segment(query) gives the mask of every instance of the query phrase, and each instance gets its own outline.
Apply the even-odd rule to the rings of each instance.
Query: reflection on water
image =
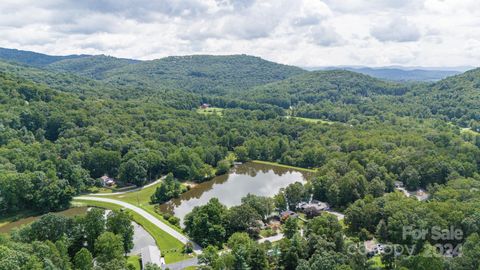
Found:
[[[195,206],[204,205],[212,198],[218,198],[221,203],[230,207],[241,203],[241,198],[245,196],[249,193],[261,196],[267,196],[271,197],[277,193],[279,189],[297,181],[304,182],[311,174],[277,166],[254,163],[250,162],[234,167],[228,175],[224,175],[218,176],[209,181],[199,184],[176,199],[174,199],[160,206],[160,211],[172,213],[183,221],[184,216],[192,210]]]

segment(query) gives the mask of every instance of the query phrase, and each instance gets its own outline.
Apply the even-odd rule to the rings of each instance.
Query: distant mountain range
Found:
[[[429,82],[438,81],[450,76],[453,76],[474,68],[475,67],[409,67],[395,66],[372,68],[373,67],[353,66],[333,66],[331,67],[310,67],[304,68],[311,71],[318,70],[345,70],[360,73],[384,80],[397,81],[405,81],[403,82],[412,81]]]

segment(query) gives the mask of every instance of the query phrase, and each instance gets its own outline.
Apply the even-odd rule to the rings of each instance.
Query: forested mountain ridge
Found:
[[[59,61],[67,59],[73,59],[85,57],[88,55],[77,55],[57,56],[53,56],[34,52],[14,49],[0,48],[0,59],[5,59],[3,60],[9,61],[26,64],[37,67],[43,67],[49,64]]]
[[[386,82],[363,74],[342,70],[332,70],[330,71],[314,71],[289,78],[282,81],[275,82],[253,88],[244,94],[244,97],[261,102],[274,104],[285,108],[303,102],[313,104],[323,101],[337,102],[349,104],[357,103],[362,99],[368,98],[377,95],[401,95],[406,92],[407,87],[400,84]]]
[[[81,76],[71,73],[54,71],[44,68],[38,68],[17,63],[0,61],[0,73],[8,74],[9,76],[63,92],[77,94],[81,97],[109,98],[117,100],[139,99],[142,100],[153,100],[168,106],[183,109],[191,109],[197,106],[201,101],[201,97],[192,93],[177,89],[165,89],[161,90],[154,88],[147,88],[135,87],[128,85],[120,85],[93,79],[85,76]]]
[[[264,60],[258,57],[243,55],[215,56],[207,55],[193,55],[191,56],[174,56],[150,61],[146,61],[133,65],[128,65],[121,68],[111,70],[105,74],[106,81],[121,84],[128,84],[141,86],[180,89],[202,94],[219,95],[240,90],[244,90],[251,87],[283,79],[307,72],[297,67],[283,65]]]
[[[286,109],[292,106],[292,113],[297,116],[347,122],[355,118],[366,116],[373,116],[380,117],[390,114],[420,118],[438,118],[456,123],[464,127],[478,127],[480,119],[480,69],[475,69],[459,75],[450,77],[435,83],[411,83],[407,84],[383,81],[366,75],[344,70],[316,71],[292,77],[285,80],[271,83],[252,88],[240,95],[246,100],[279,106]]]
[[[56,72],[31,66],[21,64],[13,62],[7,62],[0,60],[0,72],[38,84],[48,85],[48,87],[64,92],[76,93],[80,95],[103,97],[120,97],[123,93],[120,92],[118,88],[114,87],[103,82],[75,75],[76,74],[61,72]]]
[[[99,80],[104,79],[104,74],[109,71],[113,69],[120,68],[132,64],[141,62],[137,60],[117,58],[109,56],[101,55],[97,55],[95,56],[89,56],[78,58],[68,59],[57,61],[45,67],[51,70],[62,72],[68,72],[73,73],[77,75]]]
[[[62,73],[71,73],[88,78],[99,80],[119,86],[134,89],[139,88],[148,89],[152,92],[177,89],[201,94],[220,95],[230,92],[247,89],[251,87],[283,79],[307,72],[301,68],[274,63],[257,57],[245,55],[229,55],[221,56],[207,55],[173,56],[155,60],[145,61],[118,58],[101,55],[93,56],[85,55],[60,57],[22,51],[22,53],[0,55],[0,59],[26,64]],[[3,50],[10,52],[9,48]]]
[[[440,117],[445,120],[454,122],[462,126],[471,128],[480,131],[480,67],[455,76],[449,77],[426,87],[416,87],[409,93],[408,98],[412,103],[416,102],[423,105],[427,106],[428,110],[431,115]]]

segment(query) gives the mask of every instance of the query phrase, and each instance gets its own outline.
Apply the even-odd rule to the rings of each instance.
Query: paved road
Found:
[[[184,244],[191,242],[188,238],[172,228],[155,217],[144,210],[131,204],[121,201],[107,198],[86,196],[80,196],[73,199],[86,200],[97,201],[115,204],[131,210],[142,216],[159,228],[172,236]],[[200,255],[201,251],[200,246],[194,243],[194,252]]]
[[[129,255],[136,255],[140,254],[142,249],[149,246],[157,247],[155,240],[144,228],[135,222],[131,222],[134,227],[134,232],[133,241],[134,245],[132,249],[128,254]]]
[[[111,196],[124,194],[133,192],[145,189],[154,185],[155,185],[165,179],[166,176],[164,176],[159,179],[155,181],[144,186],[138,188],[132,189],[126,191],[109,193],[92,193],[88,194],[90,197],[90,195],[95,196]]]

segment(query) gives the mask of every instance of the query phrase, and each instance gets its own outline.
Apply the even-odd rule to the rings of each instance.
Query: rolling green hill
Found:
[[[465,127],[477,127],[480,119],[480,68],[456,76],[450,77],[436,83],[411,83],[407,84],[387,82],[364,75],[344,70],[316,71],[292,77],[285,80],[259,86],[250,89],[242,94],[243,98],[250,101],[275,105],[285,108],[291,108],[294,116],[299,116],[345,122],[365,116],[371,116],[383,118],[389,115],[408,116],[419,118],[438,118],[456,123]]]
[[[342,70],[335,70],[331,71],[316,71],[289,78],[285,80],[256,87],[251,89],[244,94],[245,98],[254,100],[261,102],[274,104],[285,108],[303,102],[311,104],[315,104],[323,101],[336,102],[348,104],[357,104],[378,95],[401,95],[406,91],[406,87],[400,84],[391,83],[379,80],[366,75]]]
[[[9,62],[0,61],[0,73],[7,73],[13,76],[39,84],[47,85],[51,88],[59,91],[75,93],[88,96],[109,97],[120,96],[120,90],[102,82],[79,76],[69,73],[61,73],[20,64]]]
[[[87,77],[64,72],[57,72],[46,69],[31,67],[19,64],[0,61],[0,74],[8,74],[8,76],[19,80],[25,80],[40,86],[56,90],[62,92],[77,94],[83,98],[105,98],[119,100],[137,99],[154,102],[179,109],[191,109],[198,106],[201,101],[201,97],[186,91],[175,89],[170,89],[158,90],[146,88],[135,87],[128,85],[118,85],[98,80],[91,79]]]
[[[295,116],[345,122],[366,117],[378,117],[384,119],[387,115],[406,116],[421,118],[438,118],[458,124],[464,127],[477,127],[480,119],[478,106],[480,98],[480,70],[474,70],[433,83],[410,83],[388,82],[358,73],[344,70],[333,70],[309,72],[299,68],[270,62],[257,57],[242,55],[219,56],[203,55],[167,57],[158,60],[142,61],[123,59],[101,55],[97,56],[51,56],[30,52],[0,49],[0,58],[24,63],[0,62],[0,71],[7,71],[27,80],[48,85],[53,89],[90,96],[108,97],[118,99],[132,99],[153,100],[177,108],[190,109],[202,102],[209,102],[218,107],[231,108],[258,109],[275,108],[277,114],[281,108],[288,109]]]
[[[67,59],[55,62],[47,66],[48,69],[61,72],[69,72],[78,75],[100,80],[104,78],[104,74],[109,71],[113,69],[120,68],[132,64],[139,63],[140,61],[128,59],[117,58],[109,56],[101,55],[95,56],[90,56],[79,58]]]
[[[480,130],[480,67],[455,76],[447,78],[434,84],[428,88],[424,88],[422,94],[423,94],[424,102],[429,105],[432,113],[440,115],[444,115],[450,120],[460,122],[462,126],[471,127],[475,127],[476,130]]]
[[[88,55],[78,55],[58,56],[54,56],[33,52],[14,49],[0,48],[0,59],[8,61],[26,64],[31,66],[42,67],[55,62],[67,59],[75,59],[85,57]]]
[[[255,86],[283,79],[307,72],[299,68],[283,65],[267,61],[257,57],[243,55],[221,56],[195,55],[189,56],[169,57],[151,61],[146,61],[133,65],[128,65],[105,73],[106,81],[123,85],[126,84],[142,87],[173,88],[181,89],[197,93],[219,95],[229,92],[246,89]]]
[[[138,93],[145,95],[152,94],[168,90],[182,90],[200,94],[221,95],[284,79],[307,72],[301,68],[279,64],[256,57],[244,55],[233,55],[223,56],[201,55],[168,57],[156,60],[144,61],[117,58],[103,55],[91,56],[87,55],[75,56],[51,56],[37,53],[7,49],[1,49],[0,58],[6,61],[20,63],[58,73],[68,73],[90,79],[101,81],[121,89],[129,89],[122,93],[129,97]]]

